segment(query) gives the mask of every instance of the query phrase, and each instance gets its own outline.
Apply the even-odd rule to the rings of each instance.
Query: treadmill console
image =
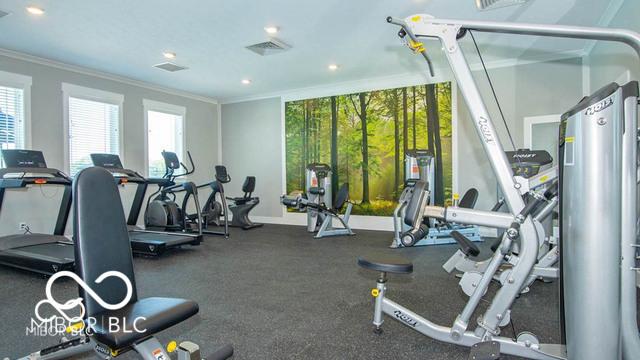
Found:
[[[162,155],[164,159],[166,168],[175,170],[180,168],[180,162],[178,157],[176,153],[174,152],[162,151]]]
[[[99,154],[95,153],[90,155],[93,165],[96,166],[109,169],[124,169],[123,165],[118,155],[114,154]]]
[[[6,168],[47,168],[47,166],[42,151],[30,150],[16,150],[2,149],[2,157],[4,160]]]

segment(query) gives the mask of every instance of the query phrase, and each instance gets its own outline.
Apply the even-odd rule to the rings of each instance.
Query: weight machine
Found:
[[[403,20],[390,17],[386,21],[401,27],[399,34],[413,50],[424,56],[433,75],[431,62],[419,38],[434,38],[439,40],[467,105],[476,129],[505,199],[509,212],[503,213],[431,206],[424,201],[424,196],[415,196],[407,207],[416,213],[413,231],[423,231],[422,221],[424,217],[506,229],[503,239],[471,297],[451,327],[440,326],[385,297],[388,272],[406,274],[413,271],[413,263],[398,257],[359,257],[358,262],[361,267],[379,272],[377,286],[372,291],[375,301],[373,325],[379,333],[385,313],[426,336],[445,342],[471,347],[473,359],[495,359],[501,353],[542,360],[558,359],[583,360],[618,359],[637,359],[640,352],[640,340],[637,321],[636,267],[637,246],[636,234],[637,209],[638,83],[634,81],[622,86],[613,83],[586,97],[562,116],[560,131],[560,157],[559,161],[560,199],[561,258],[560,277],[563,344],[542,344],[532,333],[522,333],[515,339],[499,336],[501,328],[507,325],[512,305],[529,279],[538,258],[539,242],[532,217],[536,208],[550,201],[542,195],[526,205],[522,196],[530,190],[513,175],[502,145],[459,44],[459,39],[471,31],[477,31],[610,41],[626,43],[640,55],[640,34],[626,30],[553,25],[543,25],[437,19],[419,13]],[[484,314],[479,317],[474,331],[468,330],[471,319],[495,274],[516,241],[519,245],[519,260],[512,268],[510,276],[494,296]]]
[[[409,232],[410,228],[406,223],[404,219],[407,206],[413,194],[415,183],[421,179],[427,181],[431,189],[434,183],[434,157],[432,153],[427,150],[417,149],[412,149],[405,152],[405,187],[399,198],[399,202],[393,213],[394,238],[389,248],[398,248],[410,246],[421,246],[456,243],[450,234],[454,231],[463,234],[466,238],[472,241],[482,241],[478,226],[466,226],[455,224],[441,224],[431,219],[426,225],[431,229],[423,238],[416,238]],[[459,206],[464,207],[473,208],[477,199],[478,193],[476,189],[470,189],[459,202]],[[430,193],[428,194],[430,206],[434,204],[434,198]]]
[[[306,193],[295,196],[281,196],[281,203],[289,208],[293,208],[307,213],[307,231],[311,233],[316,233],[314,237],[319,238],[330,236],[355,235],[349,225],[349,220],[353,205],[349,200],[348,184],[343,184],[336,195],[334,200],[332,196],[331,175],[331,168],[328,164],[316,163],[307,165],[305,175]],[[333,220],[338,221],[342,227],[334,227]],[[345,213],[341,217],[340,213],[346,205]]]

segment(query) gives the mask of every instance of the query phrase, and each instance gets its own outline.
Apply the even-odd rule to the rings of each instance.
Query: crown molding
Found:
[[[187,98],[212,104],[218,104],[218,100],[210,97],[170,88],[109,73],[76,65],[69,64],[45,58],[3,48],[0,48],[0,55],[14,59],[51,67],[84,75],[96,77],[133,86],[138,87],[171,95]]]
[[[420,72],[404,73],[351,81],[308,87],[244,96],[225,98],[219,100],[220,105],[262,100],[272,98],[281,98],[285,101],[289,101],[343,94],[355,93],[363,91],[420,85],[437,82],[452,81],[453,77],[448,67],[435,67],[434,72],[439,75],[432,78],[427,76],[426,72]],[[573,58],[581,58],[585,55],[583,49],[567,51],[547,54],[526,59],[520,59],[516,58],[492,61],[486,63],[487,69],[494,69],[554,61]],[[469,65],[472,71],[480,71],[483,67],[478,63]]]

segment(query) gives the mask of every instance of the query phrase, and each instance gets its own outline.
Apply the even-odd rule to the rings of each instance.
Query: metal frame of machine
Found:
[[[383,324],[383,312],[426,336],[442,341],[470,347],[482,343],[499,346],[499,352],[535,359],[634,359],[640,352],[640,338],[637,325],[636,273],[637,167],[637,117],[638,85],[635,81],[635,94],[622,99],[618,91],[585,109],[594,113],[614,104],[612,97],[618,97],[617,108],[624,102],[624,113],[614,115],[619,130],[623,126],[631,131],[620,131],[618,142],[602,143],[594,136],[596,151],[607,149],[607,170],[613,171],[608,178],[616,183],[613,189],[589,197],[613,206],[609,211],[606,231],[615,229],[605,237],[621,241],[602,242],[601,231],[595,234],[571,232],[571,227],[562,228],[570,237],[561,239],[562,246],[575,250],[580,246],[586,247],[576,252],[566,276],[561,270],[561,285],[570,301],[563,304],[567,345],[540,344],[535,336],[527,332],[515,339],[499,336],[501,326],[507,325],[511,306],[525,285],[538,259],[538,241],[531,214],[533,209],[521,197],[528,189],[513,176],[502,145],[458,41],[469,30],[475,31],[612,41],[629,44],[640,56],[640,34],[626,30],[553,25],[544,25],[436,19],[428,15],[418,14],[403,19],[387,18],[388,22],[401,27],[400,37],[409,37],[408,45],[415,51],[424,56],[433,75],[431,62],[419,38],[434,38],[439,40],[458,84],[510,212],[502,213],[425,206],[418,211],[420,216],[507,229],[500,247],[493,255],[477,288],[451,327],[440,326],[385,297],[387,272],[399,266],[401,274],[413,271],[410,263],[398,266],[388,263],[373,263],[360,259],[359,264],[365,268],[381,271],[377,286],[372,292],[375,298],[374,323],[377,329]],[[495,295],[473,331],[468,330],[471,319],[495,274],[515,239],[519,240],[519,260],[512,268],[511,276]],[[592,285],[590,275],[602,272],[607,276],[598,276],[597,280],[612,281],[604,288]],[[607,261],[594,256],[598,246],[606,246],[611,255]],[[585,204],[585,194],[577,194],[586,209],[600,204]],[[578,204],[575,196],[569,199],[561,199],[560,209],[565,201],[574,201],[572,205]],[[600,162],[595,161],[586,173],[592,173]],[[593,296],[587,301],[575,297],[581,295]],[[561,132],[561,140],[567,142],[566,132]],[[566,242],[577,235],[581,241]],[[603,126],[608,122],[598,118],[597,123]],[[598,209],[589,209],[591,217]],[[597,186],[606,186],[601,179]],[[570,283],[562,284],[565,277]],[[566,130],[566,117],[562,130]],[[612,145],[612,151],[605,145]]]

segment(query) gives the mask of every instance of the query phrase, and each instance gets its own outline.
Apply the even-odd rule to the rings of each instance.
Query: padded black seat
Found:
[[[198,304],[193,301],[181,299],[154,297],[141,299],[127,305],[121,309],[113,311],[105,311],[92,316],[96,319],[96,323],[92,328],[96,340],[114,349],[122,349],[130,346],[140,339],[140,334],[135,332],[134,326],[139,330],[145,330],[149,334],[154,334],[174,325],[196,314],[199,309]],[[119,331],[110,331],[109,326],[109,319],[118,318]],[[134,323],[135,320],[142,317],[146,318],[138,321]]]
[[[408,274],[413,272],[413,265],[411,261],[403,257],[392,254],[374,254],[376,255],[362,256],[358,256],[357,261],[358,265],[366,269],[383,272],[402,274]]]
[[[123,308],[116,310],[106,310],[80,286],[79,291],[85,305],[85,318],[91,317],[96,319],[95,325],[89,322],[95,335],[96,340],[116,350],[125,349],[134,343],[189,318],[198,312],[198,305],[191,300],[166,298],[151,298],[139,299],[137,295],[133,264],[131,245],[118,189],[111,173],[102,168],[92,167],[80,171],[76,176],[73,183],[74,238],[76,273],[107,303],[116,304],[124,299],[127,291],[125,283],[121,279],[107,278],[98,284],[95,280],[107,271],[118,271],[128,278],[132,286],[132,295],[129,301]],[[118,318],[121,331],[109,332],[109,318]],[[137,332],[133,330],[134,321],[141,316],[147,318],[136,323],[138,329],[146,332]]]
[[[245,204],[250,201],[255,200],[259,201],[258,197],[252,197],[252,194],[255,190],[256,179],[255,176],[247,176],[243,184],[242,189],[244,195],[241,197],[229,197],[226,199],[232,200],[237,205],[241,205]]]
[[[477,245],[470,240],[464,235],[457,231],[451,231],[450,236],[457,242],[460,249],[465,255],[470,256],[477,256],[480,254],[480,250]]]

